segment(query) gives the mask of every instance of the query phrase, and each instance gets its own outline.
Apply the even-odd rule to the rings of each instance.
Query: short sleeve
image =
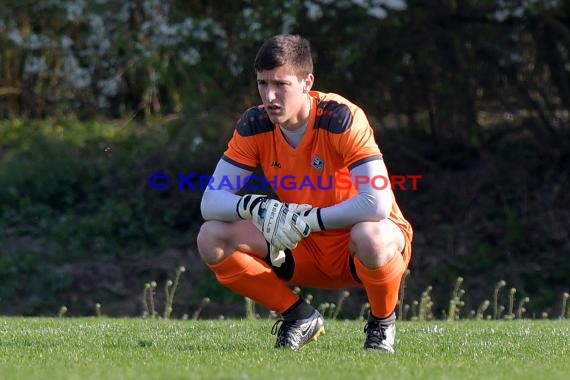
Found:
[[[255,142],[253,138],[248,138],[240,135],[235,129],[232,137],[229,142],[226,150],[223,155],[222,159],[244,169],[253,170],[258,166],[259,162],[258,155]]]
[[[365,162],[373,160],[382,159],[382,155],[378,146],[375,140],[374,133],[365,114],[360,108],[356,108],[353,113],[353,118],[350,127],[341,133],[333,137],[336,141],[334,143],[338,151],[342,155],[345,165],[350,169]]]
[[[273,123],[269,120],[267,113],[263,107],[252,107],[244,113],[236,125],[233,135],[223,156],[224,160],[244,169],[251,170],[255,169],[260,164],[260,148],[258,142],[261,135],[273,131],[275,127]]]

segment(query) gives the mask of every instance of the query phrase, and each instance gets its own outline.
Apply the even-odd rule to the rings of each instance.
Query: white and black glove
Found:
[[[270,253],[269,251],[271,263],[276,267],[280,267],[285,261],[286,259],[286,255],[284,251],[284,250],[277,249],[277,248],[271,245],[270,246]]]
[[[304,219],[300,217],[298,213],[291,211],[287,205],[274,199],[270,199],[263,195],[248,194],[241,197],[237,205],[237,212],[238,216],[244,219],[251,219],[253,223],[261,232],[270,245],[270,257],[273,265],[280,266],[286,257],[282,250],[295,248],[300,240],[307,236],[311,233],[311,229]]]
[[[286,205],[288,205],[290,210],[299,214],[305,221],[309,226],[312,232],[322,231],[326,229],[325,228],[321,218],[321,208],[311,206],[310,204],[300,204],[290,203]]]

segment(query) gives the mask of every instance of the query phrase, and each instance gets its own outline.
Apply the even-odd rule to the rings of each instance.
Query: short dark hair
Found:
[[[313,62],[311,52],[310,44],[308,40],[298,35],[277,35],[265,41],[259,49],[255,58],[254,65],[256,72],[267,70],[272,70],[286,64],[290,66],[294,72],[299,78],[303,78],[313,71]]]

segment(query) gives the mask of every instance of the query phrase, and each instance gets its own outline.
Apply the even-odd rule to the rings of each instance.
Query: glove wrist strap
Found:
[[[326,230],[321,217],[321,208],[313,208],[313,209],[306,211],[302,213],[303,217],[313,232],[318,231],[322,231]]]
[[[236,212],[237,216],[241,219],[252,219],[253,215],[252,216],[252,211],[257,204],[268,197],[264,195],[254,194],[247,194],[242,196],[236,205]]]

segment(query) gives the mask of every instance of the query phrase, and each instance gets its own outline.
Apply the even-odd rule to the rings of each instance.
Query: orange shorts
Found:
[[[357,275],[353,258],[349,251],[350,228],[331,231],[323,231],[312,235],[302,240],[294,250],[286,250],[286,259],[280,268],[272,267],[278,276],[293,285],[324,289],[353,288],[363,288],[362,284]],[[405,242],[405,246],[402,253],[405,262],[408,266],[411,256],[411,233],[402,229]],[[269,254],[266,260],[270,265]]]

